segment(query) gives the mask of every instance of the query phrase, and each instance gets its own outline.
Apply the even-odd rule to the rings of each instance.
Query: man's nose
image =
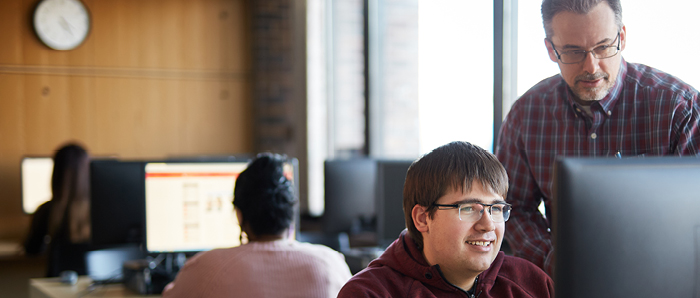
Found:
[[[490,207],[485,207],[481,212],[481,217],[475,224],[475,228],[480,231],[491,231],[495,230],[495,224],[493,220],[492,220]]]
[[[585,58],[583,62],[583,70],[591,74],[595,74],[598,70],[599,68],[599,64],[598,66],[599,59],[595,57],[593,52],[587,52]]]

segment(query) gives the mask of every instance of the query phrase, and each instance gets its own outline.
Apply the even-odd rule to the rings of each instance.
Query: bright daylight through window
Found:
[[[431,0],[419,2],[419,105],[420,151],[422,155],[439,146],[455,140],[468,141],[491,151],[493,142],[493,82],[494,54],[493,5],[492,1]]]

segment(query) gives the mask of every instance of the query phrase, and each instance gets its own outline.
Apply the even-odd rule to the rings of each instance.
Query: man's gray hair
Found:
[[[546,35],[547,38],[551,38],[553,34],[553,31],[551,27],[551,23],[555,15],[561,12],[571,12],[579,14],[586,14],[588,13],[601,2],[606,2],[610,7],[614,13],[617,26],[619,31],[623,26],[622,19],[622,10],[620,0],[543,0],[541,7],[541,11]]]

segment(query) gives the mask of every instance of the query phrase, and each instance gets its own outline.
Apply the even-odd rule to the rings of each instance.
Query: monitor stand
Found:
[[[187,256],[183,253],[161,253],[154,258],[150,256],[144,259],[129,261],[124,263],[124,283],[127,288],[132,291],[141,294],[160,294],[168,283],[172,282],[179,271],[183,267]]]

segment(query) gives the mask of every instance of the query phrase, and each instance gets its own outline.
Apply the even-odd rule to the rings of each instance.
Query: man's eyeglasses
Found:
[[[485,209],[488,209],[488,212],[492,221],[496,223],[501,223],[507,221],[510,216],[512,205],[507,203],[484,204],[476,202],[471,203],[457,204],[431,204],[439,209],[437,210],[457,209],[459,218],[462,221],[466,221],[475,222],[481,219]]]
[[[599,59],[603,59],[612,57],[616,55],[620,50],[620,33],[619,31],[616,38],[611,44],[605,45],[601,45],[589,51],[585,50],[574,50],[566,51],[559,53],[551,40],[547,39],[552,46],[558,59],[564,64],[574,64],[579,63],[585,60],[588,53],[592,53],[595,58]],[[615,40],[617,41],[617,45],[615,47]]]

